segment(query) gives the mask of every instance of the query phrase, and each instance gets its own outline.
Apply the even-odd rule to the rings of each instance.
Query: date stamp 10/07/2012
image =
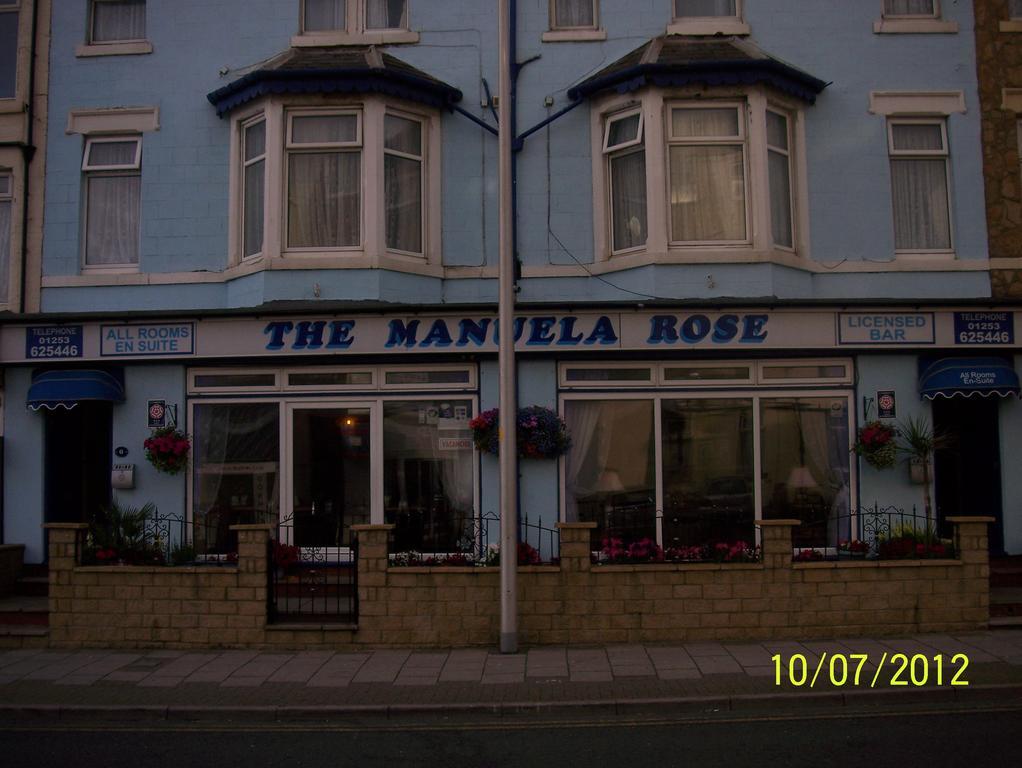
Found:
[[[830,654],[824,651],[815,665],[802,654],[794,654],[786,658],[778,654],[772,656],[777,687],[786,684],[796,687],[885,687],[914,686],[969,686],[965,673],[969,665],[969,657],[961,652],[948,657],[942,654],[927,656],[923,654],[885,653],[877,660],[871,661],[869,653]]]

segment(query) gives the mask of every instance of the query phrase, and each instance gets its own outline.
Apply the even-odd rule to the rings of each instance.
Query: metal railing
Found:
[[[492,513],[468,516],[434,515],[426,513],[419,515],[401,514],[393,518],[394,527],[389,536],[390,561],[393,565],[438,566],[500,565],[500,517]],[[542,517],[530,518],[527,514],[519,517],[518,532],[518,561],[520,566],[559,563],[559,530],[545,524]]]

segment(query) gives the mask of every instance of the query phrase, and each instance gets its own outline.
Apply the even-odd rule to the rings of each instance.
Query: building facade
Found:
[[[756,540],[755,518],[800,518],[806,546],[823,549],[858,536],[854,511],[865,506],[924,509],[927,496],[904,465],[878,471],[852,452],[858,429],[870,421],[924,417],[954,439],[936,457],[931,491],[934,522],[960,514],[991,515],[991,550],[1022,554],[1020,360],[1010,293],[991,294],[991,254],[1009,235],[987,228],[973,13],[969,3],[823,0],[534,0],[517,3],[515,100],[495,104],[497,29],[492,7],[463,0],[250,0],[219,4],[93,1],[54,8],[49,64],[44,229],[37,280],[27,279],[24,312],[6,315],[0,338],[5,377],[4,539],[26,543],[30,563],[44,559],[43,523],[80,522],[112,498],[178,515],[213,543],[235,523],[284,520],[297,547],[346,548],[352,524],[391,523],[410,549],[451,550],[469,520],[499,514],[496,458],[473,448],[469,420],[497,405],[497,108],[514,109],[519,320],[511,331],[519,354],[519,403],[557,410],[567,424],[573,446],[560,460],[521,462],[521,513],[533,520],[595,521],[599,534],[652,538],[665,547]],[[192,437],[191,461],[184,473],[162,474],[144,458],[143,441],[169,417]]]

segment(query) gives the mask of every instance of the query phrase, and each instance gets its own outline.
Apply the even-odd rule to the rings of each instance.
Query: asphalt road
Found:
[[[118,768],[188,768],[207,765],[357,768],[438,766],[462,768],[505,766],[574,768],[650,766],[726,766],[732,768],[775,766],[855,766],[910,768],[973,765],[1018,766],[1022,703],[1018,710],[940,711],[847,717],[805,715],[752,720],[730,718],[710,721],[584,723],[454,726],[430,724],[367,728],[261,726],[240,724],[236,727],[200,725],[149,730],[115,725],[0,727],[0,753],[4,765],[33,767]]]

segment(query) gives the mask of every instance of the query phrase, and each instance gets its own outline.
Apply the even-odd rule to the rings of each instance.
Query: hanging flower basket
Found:
[[[190,437],[174,427],[164,427],[154,431],[152,435],[144,441],[145,455],[147,459],[158,471],[173,475],[181,472],[187,465],[190,448]]]
[[[550,409],[534,405],[519,409],[517,416],[517,439],[518,455],[523,458],[555,458],[567,452],[571,445],[571,440],[565,423],[556,412]],[[491,409],[483,412],[470,421],[474,443],[478,449],[495,455],[499,453],[499,409]]]
[[[895,465],[897,453],[896,438],[899,432],[895,428],[878,420],[869,422],[858,430],[854,451],[876,469],[889,469]]]

